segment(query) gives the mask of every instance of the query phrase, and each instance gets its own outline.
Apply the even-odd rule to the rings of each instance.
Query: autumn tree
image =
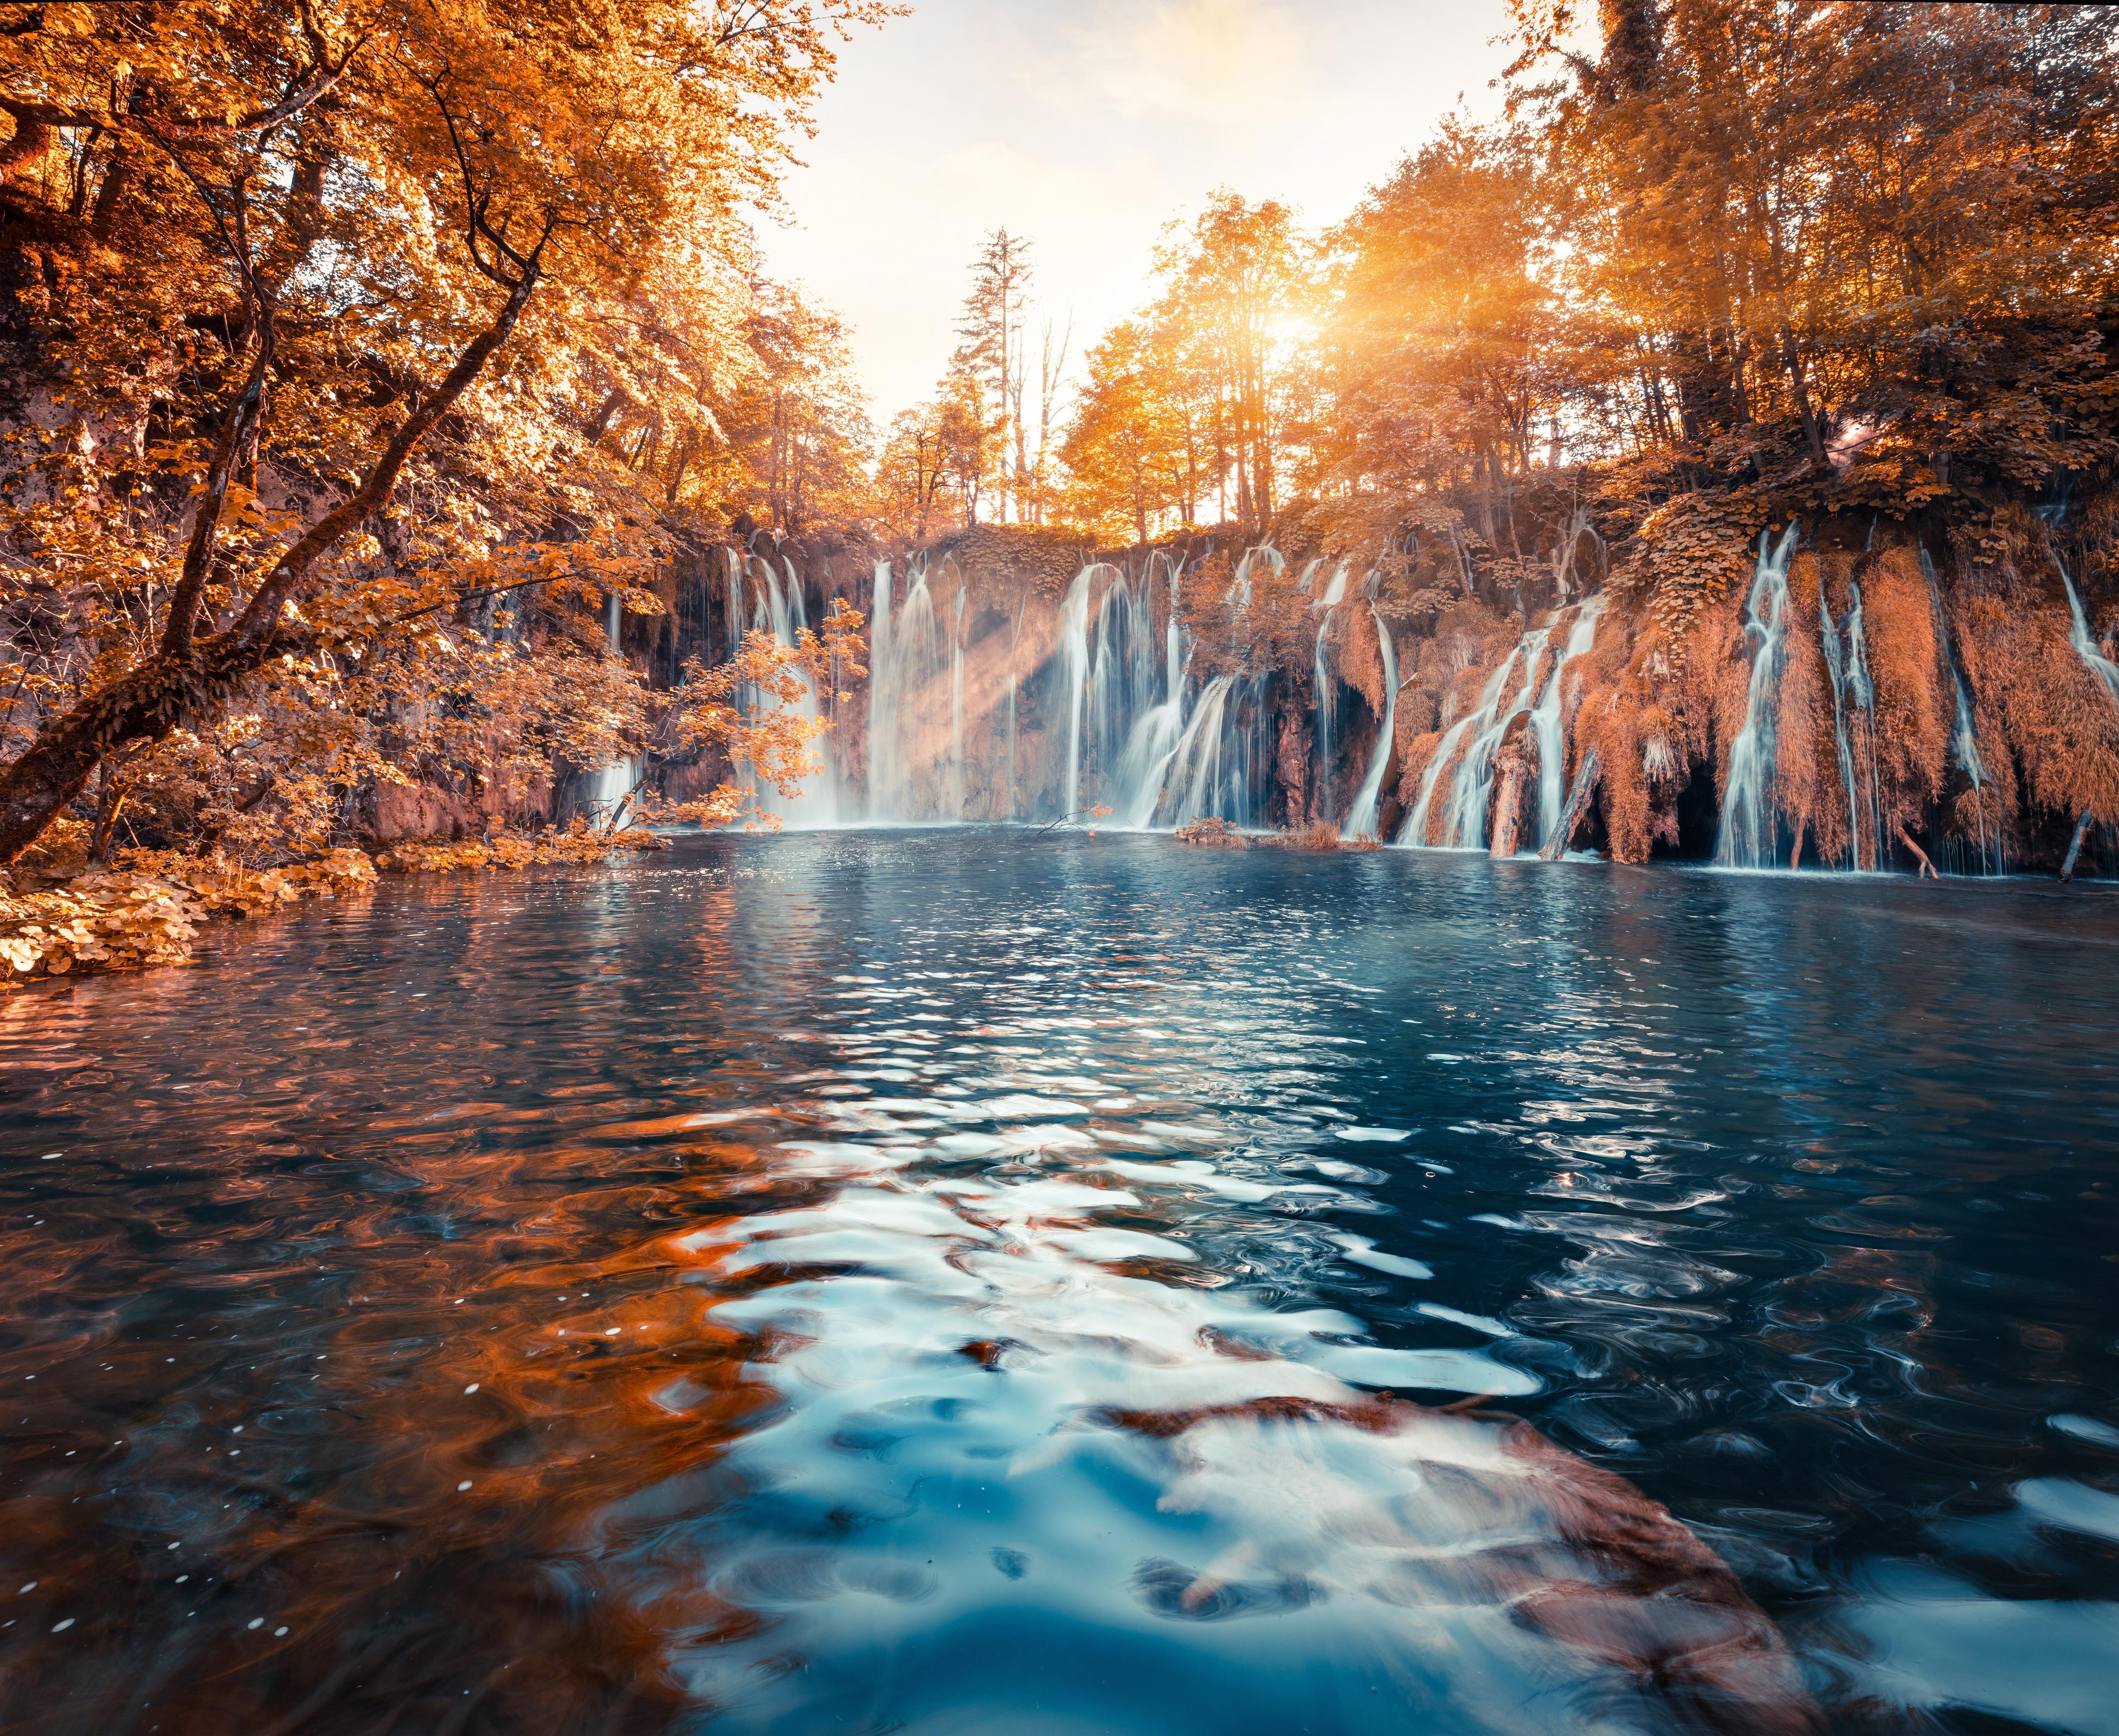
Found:
[[[77,653],[37,648],[9,705],[18,750],[0,771],[0,860],[18,856],[114,755],[133,758],[180,734],[202,741],[281,669],[328,686],[387,635],[522,587],[633,596],[655,551],[652,516],[705,466],[715,380],[751,363],[742,342],[739,210],[772,197],[786,136],[831,67],[835,32],[889,10],[870,1],[585,7],[578,0],[532,0],[503,12],[406,0],[306,0],[290,9],[202,0],[28,8],[0,39],[0,107],[15,127],[0,151],[8,211],[45,268],[17,279],[9,331],[16,352],[16,453],[6,486],[12,614],[44,620]],[[656,488],[634,485],[651,452]]]
[[[753,365],[740,369],[731,385],[721,419],[731,452],[740,459],[745,479],[724,496],[730,506],[749,512],[758,521],[787,532],[799,532],[823,521],[846,522],[864,517],[869,509],[867,463],[873,435],[851,367],[846,328],[837,317],[813,308],[792,289],[758,279],[749,286],[749,308],[744,322],[744,338]]]
[[[935,527],[936,505],[949,476],[948,455],[944,443],[941,407],[931,402],[899,412],[893,420],[875,465],[875,488],[879,515],[884,527],[897,535],[924,543]]]
[[[1211,395],[1211,421],[1217,454],[1233,481],[1235,517],[1248,531],[1263,529],[1273,514],[1288,456],[1282,443],[1284,396],[1291,382],[1294,331],[1308,308],[1305,250],[1290,209],[1273,201],[1251,202],[1223,188],[1187,229],[1175,234],[1157,251],[1156,263],[1169,287],[1160,308],[1167,354],[1194,361]]]
[[[1319,484],[1406,495],[1418,488],[1465,486],[1486,544],[1504,548],[1513,535],[1512,493],[1540,455],[1540,436],[1558,417],[1567,391],[1563,333],[1542,225],[1541,196],[1529,141],[1519,133],[1482,132],[1451,117],[1429,145],[1403,163],[1326,240],[1331,264],[1319,354],[1326,451],[1320,452]]]
[[[1106,534],[1127,534],[1143,544],[1166,516],[1189,513],[1185,428],[1181,408],[1169,388],[1177,369],[1155,328],[1139,320],[1117,325],[1087,356],[1087,373],[1059,452],[1069,470],[1069,508],[1072,521]]]

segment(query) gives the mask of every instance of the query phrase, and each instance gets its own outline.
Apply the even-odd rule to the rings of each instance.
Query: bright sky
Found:
[[[1218,185],[1294,204],[1311,228],[1338,220],[1459,101],[1482,120],[1499,112],[1499,95],[1487,86],[1507,60],[1505,0],[917,0],[914,16],[855,35],[818,111],[819,130],[786,187],[795,225],[760,234],[767,268],[847,318],[877,423],[930,395],[948,357],[970,260],[984,233],[1001,225],[1033,238],[1037,321],[1074,317],[1074,355],[1143,299],[1150,252],[1167,220],[1192,214]]]

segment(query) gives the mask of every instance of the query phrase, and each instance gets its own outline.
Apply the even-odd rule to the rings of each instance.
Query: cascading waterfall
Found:
[[[916,764],[906,751],[908,734],[932,743],[933,734],[920,738],[916,700],[930,694],[944,667],[941,624],[934,609],[927,564],[916,559],[908,570],[908,581],[902,604],[893,595],[892,572],[887,562],[877,565],[875,604],[871,623],[869,817],[882,823],[948,817],[944,805],[951,799],[949,749],[930,746],[922,763]],[[939,716],[930,720],[930,730],[940,727]],[[924,816],[913,811],[922,805],[929,810]]]
[[[2085,614],[2067,571],[2055,555],[2054,562],[2061,576],[2070,613],[2070,644],[2084,663],[2100,678],[2116,704],[2119,702],[2119,665],[2104,655],[2089,631]],[[2082,813],[2061,873],[2063,880],[2070,877],[2092,822],[2092,811],[2086,809]]]
[[[1241,826],[1254,823],[1251,799],[1254,768],[1250,751],[1252,734],[1241,726],[1245,701],[1256,699],[1256,683],[1221,674],[1207,683],[1167,763],[1166,795],[1151,810],[1147,825],[1161,819],[1173,823],[1217,814]]]
[[[1315,633],[1313,673],[1315,722],[1315,811],[1320,818],[1328,817],[1331,794],[1333,730],[1336,711],[1336,689],[1331,678],[1328,659],[1328,634],[1332,610],[1327,607],[1323,612]]]
[[[1097,563],[1084,567],[1071,584],[1061,610],[1062,646],[1066,670],[1069,715],[1066,778],[1060,792],[1060,818],[1069,818],[1081,809],[1082,733],[1089,670],[1088,625],[1091,590],[1097,576],[1114,570]]]
[[[951,740],[949,766],[950,799],[953,818],[960,822],[964,818],[965,778],[964,757],[964,623],[968,590],[967,581],[960,572],[955,601],[952,641]]]
[[[1877,868],[1884,859],[1880,803],[1875,763],[1874,688],[1868,666],[1859,585],[1849,579],[1850,607],[1846,618],[1835,623],[1825,586],[1819,586],[1820,637],[1834,709],[1836,748],[1847,802],[1849,828],[1849,864],[1857,869]],[[1849,734],[1848,708],[1850,702],[1866,724],[1862,737],[1867,759],[1868,850],[1864,854],[1862,829],[1865,807],[1860,797],[1854,747]]]
[[[1562,674],[1569,664],[1593,649],[1597,624],[1607,600],[1601,594],[1584,600],[1577,613],[1564,648],[1531,715],[1539,755],[1539,825],[1537,843],[1542,850],[1560,824],[1564,799],[1564,744],[1562,736]]]
[[[1783,660],[1785,617],[1788,601],[1787,571],[1793,555],[1798,526],[1792,521],[1776,547],[1762,531],[1757,566],[1746,604],[1745,632],[1754,650],[1744,725],[1733,747],[1715,859],[1720,866],[1762,868],[1778,866],[1778,833],[1774,797],[1778,692]]]
[[[1586,535],[1601,558],[1606,544],[1591,521],[1591,512],[1586,505],[1576,505],[1561,530],[1561,537],[1549,560],[1553,571],[1556,599],[1562,602],[1570,598],[1579,586],[1575,583],[1580,544]]]
[[[893,568],[890,561],[880,559],[875,562],[869,640],[869,817],[872,821],[892,818],[887,805],[897,787],[897,714],[898,693],[895,628],[892,604]]]
[[[1367,585],[1369,613],[1375,623],[1375,647],[1384,660],[1384,720],[1375,733],[1375,745],[1369,752],[1369,772],[1354,794],[1354,804],[1346,811],[1346,830],[1351,837],[1375,837],[1379,825],[1375,803],[1384,789],[1384,767],[1390,764],[1390,748],[1398,725],[1398,649],[1390,642],[1390,632],[1375,604],[1375,595],[1384,581],[1383,568],[1371,568]],[[1342,569],[1341,584],[1347,576]]]
[[[2061,574],[2070,613],[2070,643],[2085,665],[2101,679],[2116,703],[2119,703],[2119,665],[2105,656],[2089,631],[2085,614],[2068,572],[2056,558],[2055,564]]]
[[[616,760],[597,769],[590,781],[587,801],[592,814],[606,823],[616,816],[619,806],[640,780],[641,762],[636,757]],[[605,622],[607,641],[614,656],[621,655],[621,599],[615,591],[607,596]]]
[[[1537,747],[1539,772],[1537,847],[1541,849],[1560,823],[1563,799],[1562,678],[1568,664],[1591,650],[1606,599],[1599,594],[1576,606],[1565,641],[1548,660],[1552,638],[1565,611],[1542,627],[1528,629],[1482,688],[1476,707],[1445,732],[1430,761],[1412,810],[1399,832],[1398,843],[1411,847],[1477,849],[1485,847],[1497,757],[1510,725],[1524,715]],[[1430,817],[1438,793],[1443,797],[1441,840],[1430,845]]]
[[[1483,726],[1474,730],[1472,743],[1458,762],[1444,805],[1443,848],[1480,849],[1486,847],[1486,817],[1491,799],[1496,756],[1510,724],[1532,706],[1542,660],[1550,642],[1551,627],[1534,628],[1524,635],[1518,650],[1523,670],[1520,685],[1511,691],[1504,687],[1484,709]]]
[[[877,822],[1018,817],[1050,821],[1108,808],[1115,826],[1148,828],[1215,816],[1243,826],[1262,822],[1286,678],[1274,674],[1198,675],[1180,604],[1185,562],[1156,550],[1134,567],[1097,562],[1082,567],[1034,631],[1032,593],[1019,590],[1012,617],[984,620],[973,604],[971,581],[920,564],[897,572],[878,562],[870,629],[869,816]],[[1357,835],[1378,831],[1398,711],[1397,645],[1377,603],[1384,567],[1371,569],[1356,595],[1348,567],[1312,561],[1301,576],[1319,617],[1325,701],[1344,705],[1332,632],[1346,629],[1345,609],[1366,607],[1376,632],[1385,696],[1344,822]],[[1240,555],[1222,600],[1231,612],[1226,656],[1240,666],[1252,659],[1243,610],[1258,573],[1286,569],[1279,552],[1263,544]],[[1447,786],[1456,831],[1482,837],[1477,796]],[[1528,708],[1535,691],[1509,696],[1508,708],[1485,719],[1479,734]],[[990,741],[995,763],[990,781],[976,777],[973,754]],[[1008,631],[1005,664],[998,643],[981,652],[981,626]],[[1549,663],[1535,648],[1523,683],[1543,682]],[[1346,754],[1337,710],[1324,725],[1333,752]]]
[[[1338,711],[1338,686],[1330,668],[1330,627],[1337,608],[1344,597],[1348,569],[1343,562],[1337,565],[1324,593],[1314,599],[1311,607],[1320,612],[1315,641],[1313,675],[1315,715],[1316,759],[1315,778],[1315,811],[1319,818],[1330,818],[1333,766],[1333,740]],[[1320,562],[1313,559],[1305,568],[1296,587],[1306,595]]]
[[[1412,810],[1400,832],[1398,842],[1413,847],[1430,847],[1429,825],[1431,806],[1441,776],[1456,758],[1459,745],[1468,734],[1479,740],[1486,735],[1512,673],[1523,656],[1528,639],[1521,640],[1482,687],[1477,707],[1446,729],[1430,759]]]
[[[1820,583],[1819,591],[1821,644],[1826,664],[1834,720],[1836,751],[1843,779],[1849,817],[1851,856],[1855,866],[1861,866],[1859,813],[1856,796],[1854,775],[1845,718],[1846,676],[1841,643],[1824,584]]]
[[[1027,595],[1027,588],[1019,594],[1011,632],[1007,681],[1007,779],[1004,799],[1004,818],[1015,818],[1018,789],[1017,739],[1019,678],[1017,662]]]
[[[1168,771],[1176,757],[1185,732],[1185,656],[1178,607],[1180,563],[1171,562],[1166,571],[1168,616],[1165,631],[1162,698],[1139,712],[1129,732],[1118,765],[1115,805],[1119,823],[1140,829],[1152,826],[1164,799]]]

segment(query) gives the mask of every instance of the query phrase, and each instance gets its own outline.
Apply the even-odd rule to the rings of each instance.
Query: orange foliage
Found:
[[[1794,836],[1793,854],[1799,858],[1807,828],[1820,860],[1835,864],[1848,859],[1849,818],[1843,779],[1837,751],[1833,706],[1820,632],[1820,590],[1824,577],[1817,556],[1806,552],[1795,557],[1790,567],[1781,674],[1774,697],[1776,740],[1774,785],[1774,807]]]
[[[1430,729],[1408,738],[1402,735],[1399,738],[1400,780],[1398,786],[1399,802],[1409,815],[1417,800],[1426,772],[1443,738],[1443,732]],[[1407,836],[1403,840],[1410,844],[1428,841]],[[1399,716],[1405,715],[1404,698],[1401,697]]]
[[[1929,807],[1942,795],[1947,771],[1954,697],[1950,692],[1930,593],[1915,550],[1900,547],[1876,557],[1861,579],[1871,671],[1875,687],[1875,750],[1886,839],[1921,828]]]
[[[332,850],[314,862],[260,872],[220,859],[185,858],[162,853],[128,852],[124,871],[69,874],[39,887],[24,870],[0,873],[0,986],[79,971],[108,971],[180,961],[188,956],[194,931],[210,915],[256,916],[308,896],[329,897],[364,891],[375,881],[374,868],[357,849]]]
[[[1988,754],[1989,768],[1997,773],[2010,756],[2020,769],[2022,793],[2037,807],[2071,817],[2087,812],[2102,823],[2119,820],[2119,706],[2098,676],[2085,666],[2070,643],[2065,609],[2056,599],[1977,594],[1964,602],[1959,647],[1973,686],[1983,753],[1991,742],[2006,744],[2005,752]],[[2010,799],[2017,794],[1996,776]]]

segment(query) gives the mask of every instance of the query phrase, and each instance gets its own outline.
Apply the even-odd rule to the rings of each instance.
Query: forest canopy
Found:
[[[840,317],[764,271],[754,237],[844,31],[888,19],[882,0],[461,5],[443,0],[131,0],[101,7],[0,5],[0,303],[4,303],[0,857],[17,857],[57,822],[100,855],[120,836],[185,847],[309,848],[382,824],[393,792],[446,791],[456,828],[540,789],[544,813],[602,767],[722,817],[786,777],[856,662],[872,565],[982,523],[1036,527],[1055,549],[1194,542],[1427,552],[1380,599],[1398,619],[1430,621],[1454,598],[1506,609],[1589,567],[1676,646],[1747,572],[1768,525],[1889,523],[1996,591],[2055,599],[2036,512],[2081,500],[2066,558],[2100,609],[2119,387],[2112,374],[2119,28],[2107,8],[1723,0],[1513,0],[1496,120],[1452,114],[1336,223],[1225,187],[1164,232],[1137,311],[1099,335],[1041,303],[1035,239],[997,224],[978,249],[934,397],[872,427]],[[752,674],[712,702],[686,669],[731,666],[757,630]],[[831,646],[800,636],[832,609]]]
[[[420,775],[508,780],[638,753],[651,724],[642,683],[610,650],[619,612],[658,612],[655,576],[688,535],[735,513],[826,498],[859,463],[819,419],[846,399],[837,326],[758,275],[746,215],[774,205],[779,176],[845,29],[888,14],[875,0],[535,1],[303,0],[294,7],[216,0],[0,8],[6,330],[5,619],[13,669],[0,722],[0,859],[19,854],[88,787],[103,833],[121,800],[162,834],[233,835],[270,814],[295,839],[328,836],[359,789]]]

